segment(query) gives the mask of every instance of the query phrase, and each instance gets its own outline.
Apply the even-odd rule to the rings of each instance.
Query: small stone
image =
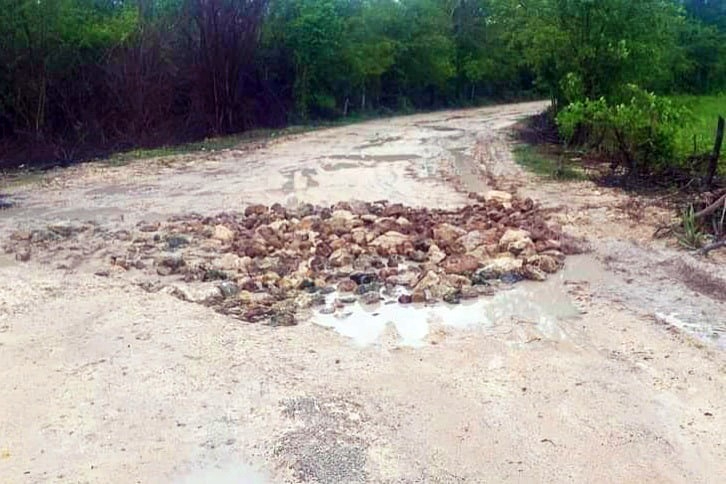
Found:
[[[245,210],[244,213],[246,217],[257,216],[266,214],[268,212],[268,208],[266,206],[259,204],[249,205]]]
[[[427,259],[427,254],[424,252],[420,250],[416,250],[412,252],[408,255],[409,259],[415,262],[425,262]]]
[[[403,294],[399,296],[398,301],[401,304],[411,304],[413,301],[413,297],[407,294]]]
[[[510,256],[503,256],[489,261],[472,276],[472,284],[486,284],[486,281],[491,280],[498,279],[507,274],[518,274],[522,267],[522,260],[514,258]]]
[[[161,276],[168,276],[172,274],[173,273],[173,269],[167,266],[158,266],[156,269],[157,274]]]
[[[269,325],[275,327],[286,327],[298,325],[294,315],[290,312],[277,312],[270,317]]]
[[[445,302],[449,304],[460,304],[461,302],[461,291],[457,290],[452,291],[448,292],[443,296],[444,303]]]
[[[360,303],[369,305],[378,303],[381,299],[380,295],[376,292],[368,292],[360,296]]]
[[[515,255],[520,254],[528,250],[534,251],[534,245],[530,237],[530,235],[528,231],[517,229],[508,229],[500,239],[499,244],[500,251],[508,251]]]
[[[233,282],[229,281],[224,281],[218,285],[219,289],[224,297],[227,298],[237,295],[240,291],[239,287]]]
[[[99,277],[109,277],[110,274],[108,270],[101,270],[97,271],[93,274]]]
[[[361,246],[366,245],[368,232],[365,228],[356,228],[351,231],[351,235],[353,242]]]
[[[170,269],[170,273],[174,273],[186,264],[181,254],[165,254],[167,255],[162,255],[156,258],[155,263],[158,267],[166,268]]]
[[[219,224],[214,227],[212,238],[219,240],[223,242],[228,242],[234,239],[235,235],[234,231],[223,225]]]
[[[428,250],[428,260],[434,264],[438,264],[446,258],[446,254],[435,244],[431,244]]]
[[[48,230],[61,237],[67,238],[85,230],[87,227],[77,223],[71,222],[60,222],[46,226]]]
[[[378,293],[381,289],[381,285],[377,282],[373,282],[368,284],[361,284],[356,288],[355,293],[360,295],[372,292]]]
[[[413,287],[418,282],[419,276],[418,272],[408,271],[401,274],[392,275],[386,278],[386,282],[390,284],[398,286]]]
[[[423,303],[427,301],[427,296],[425,292],[423,291],[414,291],[411,296],[411,301],[414,303]]]
[[[442,242],[448,245],[452,244],[464,235],[466,234],[466,231],[456,226],[446,223],[442,223],[435,227],[433,231],[434,238],[438,241]]]
[[[378,280],[378,276],[374,273],[357,272],[350,275],[350,279],[358,285],[369,284]]]
[[[497,201],[503,204],[511,203],[512,199],[512,194],[502,191],[495,190],[491,190],[485,194],[484,198],[486,202],[493,201]]]
[[[465,249],[468,253],[483,245],[490,243],[497,242],[496,235],[496,228],[488,231],[481,231],[477,230],[469,232],[457,240]]]
[[[446,258],[442,263],[443,270],[450,274],[473,274],[478,269],[479,265],[478,259],[470,255],[453,255]]]
[[[327,306],[320,309],[319,312],[321,314],[327,315],[332,314],[335,312],[336,308],[332,306]]]
[[[338,292],[343,293],[351,293],[355,291],[357,287],[356,281],[349,279],[340,282],[337,287]]]
[[[175,235],[170,235],[166,237],[167,249],[170,250],[175,250],[181,247],[185,246],[189,244],[189,240],[186,236],[179,235],[173,234]]]
[[[215,269],[211,269],[205,271],[202,278],[203,281],[207,281],[226,280],[229,278],[228,274],[222,271]]]
[[[521,274],[525,279],[536,281],[545,281],[547,277],[545,272],[539,268],[533,265],[524,265]]]
[[[31,256],[31,249],[28,247],[23,247],[16,252],[15,257],[16,260],[22,262],[26,262],[30,260]]]
[[[353,258],[351,254],[344,248],[339,248],[332,253],[329,257],[329,261],[332,267],[341,267],[347,265],[352,264]]]
[[[160,225],[157,221],[153,223],[141,223],[138,227],[139,231],[144,232],[153,232],[158,231]]]
[[[313,280],[305,278],[298,284],[297,289],[309,292],[315,292],[319,289],[318,288]]]
[[[546,273],[555,273],[560,269],[561,265],[554,257],[543,254],[532,256],[527,258],[527,265],[533,266]]]
[[[514,284],[519,282],[523,280],[523,276],[517,273],[506,273],[501,276],[500,279],[503,283],[508,284]]]
[[[403,252],[404,245],[408,242],[410,245],[410,240],[408,236],[395,231],[389,231],[384,234],[371,241],[369,245],[377,248],[379,253],[386,255],[391,255],[401,253]]]

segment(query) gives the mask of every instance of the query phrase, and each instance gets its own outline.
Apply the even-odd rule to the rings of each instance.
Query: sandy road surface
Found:
[[[647,205],[635,221],[625,195],[583,183],[554,184],[521,173],[512,161],[504,128],[543,105],[534,103],[388,119],[304,134],[252,150],[237,150],[136,163],[116,168],[88,165],[67,170],[10,191],[18,207],[0,213],[2,239],[13,229],[65,219],[90,219],[116,228],[189,211],[208,213],[238,209],[249,203],[390,199],[411,205],[454,206],[466,203],[466,192],[487,190],[489,184],[518,190],[558,209],[554,215],[569,232],[590,238],[594,253],[569,258],[565,271],[546,283],[523,285],[506,298],[482,304],[500,304],[497,318],[485,324],[477,319],[478,306],[470,306],[464,324],[431,323],[422,348],[402,347],[399,335],[390,324],[367,346],[309,321],[289,329],[244,324],[162,293],[148,293],[124,280],[0,256],[0,482],[564,482],[721,482],[726,472],[726,362],[718,336],[726,325],[722,269],[650,241],[652,226],[666,213]],[[520,311],[533,307],[541,316]]]

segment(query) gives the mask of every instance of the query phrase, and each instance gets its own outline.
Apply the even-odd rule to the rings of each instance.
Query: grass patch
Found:
[[[288,135],[298,134],[325,128],[343,126],[391,116],[398,113],[391,113],[387,115],[379,113],[354,114],[345,118],[329,121],[319,121],[304,125],[294,125],[279,129],[255,129],[232,135],[210,138],[197,142],[192,142],[146,149],[137,149],[115,153],[99,160],[113,166],[120,166],[136,160],[187,154],[206,151],[210,152],[233,148],[245,142],[264,141]]]
[[[557,154],[548,152],[539,147],[525,144],[520,144],[515,146],[513,152],[515,161],[521,166],[534,173],[539,175],[558,180],[582,180],[587,178],[581,166],[574,164],[565,152]]]
[[[680,129],[677,136],[678,154],[684,158],[694,154],[699,154],[711,151],[715,140],[717,121],[719,115],[726,117],[726,94],[701,96],[689,95],[678,95],[671,98],[674,102],[687,108],[690,112],[685,126]]]

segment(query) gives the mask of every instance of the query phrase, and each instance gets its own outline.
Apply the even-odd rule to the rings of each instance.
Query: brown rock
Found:
[[[348,279],[340,282],[337,287],[338,292],[343,293],[352,293],[356,291],[357,285],[353,280]]]
[[[338,234],[348,232],[352,229],[357,218],[353,213],[347,210],[335,210],[328,221],[328,224],[334,232]]]
[[[435,244],[431,244],[428,251],[428,260],[434,264],[438,264],[446,258],[446,254]]]
[[[339,248],[332,253],[329,257],[329,261],[332,267],[342,267],[350,264],[353,262],[353,258],[351,254],[344,248]]]
[[[377,248],[379,254],[384,255],[391,255],[401,253],[403,253],[404,245],[407,241],[410,245],[410,240],[408,236],[394,231],[389,231],[373,240],[369,245],[373,247]]]
[[[433,271],[429,271],[424,276],[416,285],[413,291],[414,295],[419,294],[424,296],[424,300],[437,300],[442,298],[445,295],[455,289],[445,281],[440,275]]]
[[[526,252],[534,251],[534,244],[531,239],[529,232],[519,229],[508,229],[501,238],[499,242],[499,249],[502,251],[508,251],[516,255]]]
[[[442,242],[446,244],[453,244],[457,240],[466,234],[465,230],[450,224],[446,223],[442,223],[435,227],[433,231],[433,235],[437,242]]]
[[[482,277],[489,279],[495,279],[500,277],[503,275],[511,273],[518,273],[522,268],[523,262],[521,259],[517,259],[509,255],[503,255],[487,262],[477,273],[477,274],[481,273]]]
[[[212,238],[219,240],[223,242],[228,242],[234,239],[235,235],[234,231],[223,225],[219,224],[214,227]]]
[[[368,241],[367,238],[368,231],[364,228],[356,228],[351,231],[351,236],[353,241],[357,244],[362,246],[366,245]]]
[[[491,190],[485,194],[484,198],[486,202],[495,201],[499,202],[503,204],[509,204],[512,200],[512,195],[507,192],[495,190]]]
[[[526,279],[537,281],[545,281],[547,277],[544,271],[533,265],[524,265],[521,271],[521,275]]]
[[[415,272],[411,271],[406,272],[390,276],[385,279],[387,283],[394,285],[409,287],[412,287],[416,285],[419,279],[419,274]]]
[[[479,261],[477,258],[470,255],[453,255],[446,258],[441,264],[445,272],[451,274],[471,274],[479,268]]]
[[[246,207],[245,212],[244,212],[247,217],[263,215],[267,213],[269,209],[265,205],[259,204],[256,204]]]
[[[561,267],[561,263],[553,257],[548,255],[541,254],[528,257],[526,261],[526,265],[534,266],[546,273],[554,273],[558,271]]]

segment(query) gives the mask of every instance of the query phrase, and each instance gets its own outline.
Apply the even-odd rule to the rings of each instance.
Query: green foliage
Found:
[[[726,116],[726,94],[718,95],[687,95],[671,96],[673,104],[687,109],[689,114],[682,124],[677,134],[677,152],[679,158],[684,159],[689,156],[709,152],[713,147],[715,139],[718,116]],[[726,169],[726,164],[722,163],[722,167]]]
[[[680,124],[686,114],[685,109],[674,105],[670,99],[650,93],[630,84],[626,90],[631,94],[628,101],[614,104],[610,103],[604,98],[593,100],[588,99],[572,103],[558,114],[557,121],[560,131],[568,143],[585,141],[591,143],[616,162],[625,165],[628,173],[647,172],[660,169],[675,162],[677,153],[677,135]]]
[[[621,87],[628,83],[635,83],[652,89],[668,83],[671,73],[672,58],[677,52],[677,34],[685,20],[676,2],[665,0],[533,0],[525,2],[512,0],[506,4],[512,40],[524,54],[524,59],[536,74],[539,83],[561,106],[570,101],[618,96]],[[580,83],[580,97],[571,99],[563,90],[563,81],[569,73]]]
[[[613,147],[613,133],[628,133],[619,154],[627,153],[649,167],[666,163],[672,148],[668,107],[659,100],[632,94],[629,83],[663,95],[677,93],[716,93],[726,90],[726,3],[699,0],[162,0],[0,0],[0,109],[0,146],[23,147],[16,159],[32,158],[37,147],[49,144],[38,158],[85,151],[93,155],[113,149],[155,146],[266,126],[384,113],[476,104],[491,98],[550,96],[558,110],[572,103],[560,126],[582,136],[579,126],[586,120],[592,132],[609,131],[604,141]],[[684,144],[678,133],[676,143],[679,154]],[[598,138],[587,136],[589,143],[597,144]]]
[[[679,242],[683,247],[694,250],[698,249],[702,247],[705,239],[705,235],[701,230],[696,219],[693,206],[689,206],[686,210],[683,211],[681,218],[681,229],[679,234],[676,235]]]

